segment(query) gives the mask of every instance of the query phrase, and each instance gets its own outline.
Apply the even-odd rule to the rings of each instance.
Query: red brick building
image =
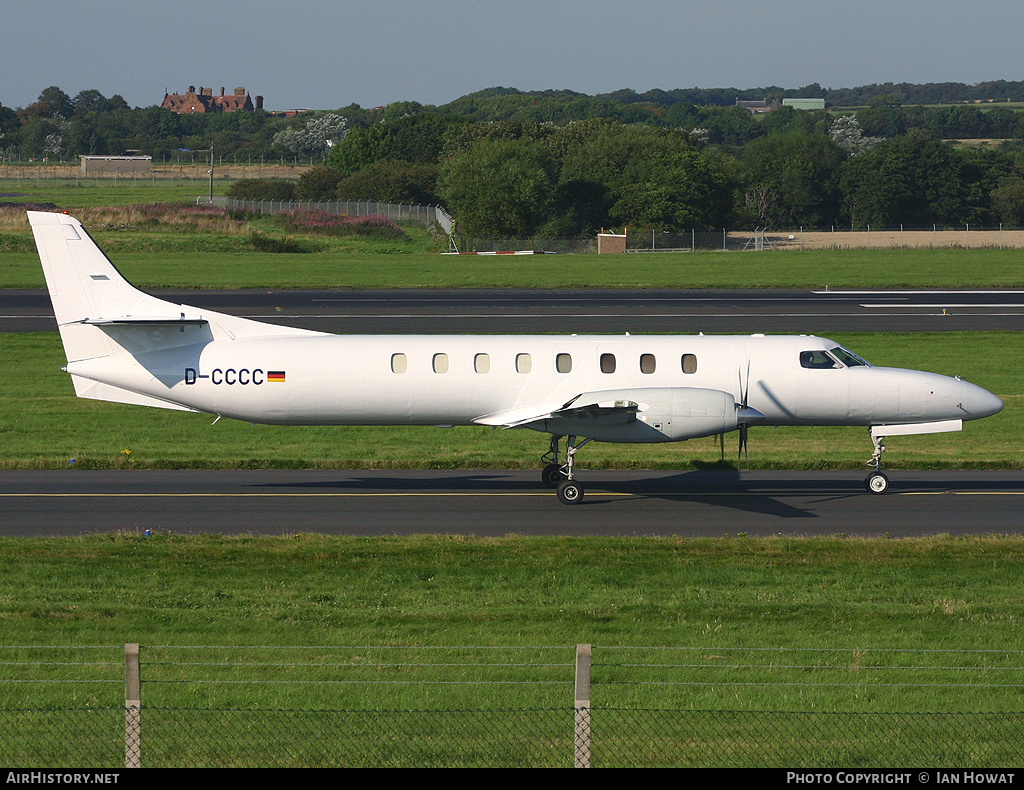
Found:
[[[263,108],[263,96],[255,96],[255,103],[244,87],[235,88],[233,94],[226,94],[223,86],[218,96],[213,93],[213,89],[200,87],[198,92],[194,86],[190,86],[187,94],[166,94],[161,106],[179,114],[222,112],[250,111]]]

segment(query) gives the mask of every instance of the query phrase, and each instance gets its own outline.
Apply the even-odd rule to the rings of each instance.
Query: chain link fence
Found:
[[[1018,767],[1024,762],[1024,713],[1020,708],[1023,651],[836,650],[731,648],[505,647],[141,646],[116,647],[0,647],[0,763],[26,768],[223,767],[733,767],[835,768],[872,767],[985,768]],[[961,709],[926,712],[907,709],[926,689],[934,706]],[[796,711],[784,701],[801,700],[805,709]]]
[[[670,232],[654,230],[629,230],[627,234],[627,253],[719,251],[843,250],[860,249],[1024,249],[1024,229],[999,226],[965,226],[955,227],[934,225],[929,227],[859,228],[828,227],[768,230],[763,228],[744,230],[717,229]],[[461,252],[494,253],[527,250],[560,253],[586,253],[598,251],[596,238],[571,239],[563,238],[531,237],[481,238],[458,235],[457,246]]]
[[[436,224],[446,233],[450,233],[452,218],[443,207],[369,200],[301,201],[266,200],[253,200],[215,197],[213,202],[234,211],[248,211],[260,214],[287,214],[299,211],[321,212],[329,214],[355,217],[370,216],[380,216],[396,222],[408,222],[429,225]]]
[[[669,233],[661,231],[630,231],[627,235],[627,253],[721,251],[738,252],[782,250],[957,249],[1024,249],[1024,228],[1017,227],[964,225],[957,227],[933,225],[929,227],[800,227],[789,230],[768,230],[759,226],[749,231],[731,231],[726,228],[707,231],[694,230],[681,233]],[[528,250],[543,252],[597,252],[597,239],[552,239],[544,237],[489,239],[459,236],[457,242],[460,252],[492,253]]]
[[[468,710],[282,710],[189,708],[143,708],[139,742],[125,744],[126,708],[121,708],[0,710],[0,762],[21,767],[124,768],[126,748],[136,749],[140,767],[470,767],[491,768],[580,766],[581,761],[594,768],[664,767],[749,767],[816,768],[882,767],[977,768],[1019,767],[1024,759],[1024,713],[892,713],[590,709],[591,740],[584,746],[573,732],[578,709]]]

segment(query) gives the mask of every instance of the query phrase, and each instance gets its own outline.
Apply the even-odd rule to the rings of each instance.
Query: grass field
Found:
[[[210,239],[192,251],[125,250],[113,233],[96,232],[95,237],[121,271],[137,286],[153,288],[421,288],[425,287],[564,288],[893,288],[1015,288],[1024,285],[1024,253],[1016,250],[974,250],[900,251],[862,250],[747,253],[730,252],[654,253],[638,256],[579,255],[567,256],[443,256],[428,252],[376,255],[366,241],[356,253],[351,248],[312,254],[255,252],[243,237],[232,242]],[[42,288],[44,283],[36,254],[27,250],[2,253],[0,283],[5,288]],[[135,238],[125,244],[138,247],[144,240]]]
[[[142,643],[147,705],[415,709],[438,707],[566,706],[571,703],[572,653],[578,641],[596,645],[595,704],[602,706],[784,710],[1018,710],[1024,540],[1019,537],[854,540],[837,538],[709,539],[477,538],[467,537],[351,538],[297,534],[274,538],[119,534],[66,539],[0,539],[0,607],[5,645],[110,645],[100,666],[30,666],[39,651],[4,649],[2,678],[119,678],[121,643]],[[120,704],[120,687],[0,683],[0,706],[68,705],[69,694],[82,706]],[[475,682],[489,679],[537,680],[533,685]],[[759,656],[762,648],[787,648],[798,652]],[[364,680],[365,684],[301,683],[316,680]],[[48,660],[70,661],[89,652],[81,650]],[[645,648],[700,648],[671,654]],[[984,648],[984,655],[945,653]],[[507,648],[491,655],[480,648]],[[822,651],[804,657],[798,649]]]

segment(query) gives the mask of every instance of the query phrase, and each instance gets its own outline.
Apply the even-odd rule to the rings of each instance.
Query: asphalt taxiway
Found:
[[[729,290],[465,290],[408,289],[402,290],[326,290],[150,291],[156,296],[174,302],[274,323],[336,333],[644,333],[801,333],[823,335],[834,332],[988,330],[1019,330],[1024,328],[1024,289],[956,290],[789,290],[769,289]],[[49,299],[44,290],[0,290],[0,332],[56,331]]]
[[[945,533],[953,535],[1019,533],[1024,502],[1024,471],[891,471],[892,489],[882,496],[865,492],[862,472],[743,471],[654,472],[650,471],[584,471],[580,477],[588,489],[582,504],[566,506],[540,484],[538,471],[459,470],[453,471],[286,470],[154,471],[25,470],[0,472],[0,533],[11,536],[66,536],[113,531],[280,535],[307,532],[347,535],[459,534],[472,535],[722,536],[827,535],[908,537]]]

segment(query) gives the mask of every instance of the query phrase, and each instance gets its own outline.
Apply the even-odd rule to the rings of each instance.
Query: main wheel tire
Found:
[[[541,476],[543,484],[547,487],[553,489],[557,488],[560,483],[565,480],[565,475],[560,465],[552,463],[544,467]]]
[[[559,499],[563,504],[572,505],[579,504],[582,500],[584,493],[584,489],[582,485],[575,481],[571,480],[565,480],[557,486],[557,495]]]
[[[883,472],[872,472],[865,480],[865,487],[870,493],[877,494],[882,494],[886,493],[889,487],[889,479]]]

